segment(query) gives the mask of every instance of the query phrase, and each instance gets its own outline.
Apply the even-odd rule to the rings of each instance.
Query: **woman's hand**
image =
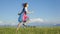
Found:
[[[27,14],[30,14],[34,12],[27,11]]]

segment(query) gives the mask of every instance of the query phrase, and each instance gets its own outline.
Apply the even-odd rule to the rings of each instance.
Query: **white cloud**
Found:
[[[2,21],[0,21],[0,24],[4,22]]]
[[[60,20],[53,20],[48,22],[51,22],[49,23],[56,24],[60,24]]]
[[[38,18],[34,18],[36,19],[30,19],[30,22],[44,22],[44,19]]]
[[[5,24],[4,21],[0,21],[0,25],[4,25]]]
[[[35,19],[30,19],[29,23],[35,23],[36,22],[41,23],[52,24],[60,24],[60,20],[51,20],[39,18],[33,18]]]
[[[47,20],[49,19],[45,20],[47,19],[37,18],[33,18],[35,19],[30,19],[29,23],[38,23],[36,22],[41,23],[45,24],[43,23],[48,24],[58,24],[56,23],[60,24],[60,20]],[[11,21],[0,21],[0,25],[17,25],[18,23],[16,19],[15,21],[13,20]],[[28,23],[28,22],[27,21],[27,23]]]
[[[13,21],[15,20],[11,21],[0,21],[0,25],[17,25],[18,24],[17,20]],[[33,18],[35,19],[30,19],[29,23],[31,23],[34,22],[32,23],[37,22],[44,22],[44,19],[40,18]]]

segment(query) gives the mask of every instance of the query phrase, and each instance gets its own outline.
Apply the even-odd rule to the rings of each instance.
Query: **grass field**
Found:
[[[60,34],[60,27],[50,27],[52,28],[42,27],[43,28],[39,27],[40,28],[34,27],[22,28],[19,29],[18,33],[16,33],[16,28],[12,27],[7,28],[9,27],[0,27],[0,34]]]

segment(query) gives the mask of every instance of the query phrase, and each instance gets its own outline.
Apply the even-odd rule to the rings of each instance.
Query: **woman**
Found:
[[[16,29],[17,32],[20,27],[22,23],[25,27],[25,25],[24,23],[27,23],[25,22],[29,19],[27,15],[27,14],[31,12],[28,11],[28,3],[24,3],[23,5],[23,9],[21,13],[18,13],[19,17],[18,19],[19,23],[17,27],[17,31]]]

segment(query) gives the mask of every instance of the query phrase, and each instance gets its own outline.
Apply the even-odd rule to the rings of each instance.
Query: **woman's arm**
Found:
[[[18,14],[19,15],[23,12],[19,11]]]
[[[34,12],[27,11],[26,10],[27,14],[30,14]]]
[[[29,14],[34,13],[29,11],[28,10],[25,6],[25,10],[27,14]]]
[[[20,13],[22,12],[18,12],[18,15],[22,14]]]

